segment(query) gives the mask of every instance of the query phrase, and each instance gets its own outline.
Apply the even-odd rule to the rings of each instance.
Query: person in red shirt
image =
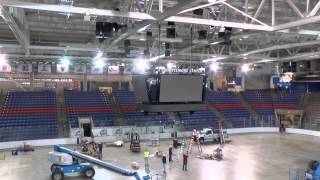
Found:
[[[187,151],[183,153],[183,166],[182,170],[185,171],[187,171],[187,165],[188,155],[188,151]]]

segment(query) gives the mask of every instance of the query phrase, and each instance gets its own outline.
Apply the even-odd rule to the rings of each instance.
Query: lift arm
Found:
[[[125,176],[134,176],[137,180],[141,180],[137,172],[131,171],[123,168],[101,160],[85,155],[67,148],[59,145],[55,145],[54,147],[54,151],[58,152],[65,153],[69,154],[74,157],[85,161],[90,163],[101,167],[107,169]]]

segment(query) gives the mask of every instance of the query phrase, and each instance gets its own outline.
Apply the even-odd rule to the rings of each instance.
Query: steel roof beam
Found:
[[[315,16],[319,10],[320,8],[320,1],[318,1],[316,5],[308,15],[308,17]]]
[[[239,55],[246,56],[253,54],[261,53],[269,51],[277,50],[282,49],[287,49],[291,48],[307,46],[316,45],[320,44],[320,40],[316,40],[318,41],[311,41],[299,43],[294,43],[281,45],[277,45],[266,48],[256,50],[247,52]]]
[[[0,0],[0,4],[3,6],[13,7],[20,8],[37,10],[41,10],[55,12],[60,12],[76,14],[81,14],[85,15],[89,13],[90,15],[99,16],[109,16],[120,17],[124,17],[143,20],[155,20],[155,18],[150,15],[145,13],[135,12],[122,12],[110,10],[99,9],[93,8],[89,8],[77,7],[60,5],[50,4],[38,3],[26,2],[14,0]]]
[[[188,12],[198,9],[204,8],[209,6],[213,6],[214,5],[219,4],[226,1],[227,0],[218,0],[220,1],[211,2],[206,4],[193,7],[182,11],[177,14],[182,14]]]
[[[287,44],[274,46],[266,48],[256,50],[244,53],[232,55],[225,56],[216,56],[216,57],[204,60],[202,61],[205,62],[216,61],[220,61],[225,59],[236,58],[247,57],[249,60],[257,56],[248,56],[250,55],[260,53],[277,50],[282,49],[286,49],[298,47],[309,46],[316,45],[320,44],[320,40],[316,41],[312,41],[300,43]],[[266,61],[266,59],[273,59],[265,56],[263,61],[257,61],[261,63],[269,62],[270,61]],[[277,61],[274,59],[270,62],[274,61]]]
[[[107,46],[101,48],[107,50],[114,46],[122,40],[123,40],[137,33],[137,32],[141,32],[147,29],[149,26],[158,22],[160,22],[172,16],[177,14],[187,7],[188,6],[189,6],[196,3],[203,2],[200,0],[180,0],[178,3],[178,4],[171,8],[166,9],[166,11],[162,13],[161,14],[161,15],[154,20],[147,20],[138,26],[132,29],[131,29],[124,33],[114,38],[113,39],[111,43]]]
[[[259,17],[262,10],[265,2],[267,1],[265,0],[261,0],[261,1],[258,7],[256,12],[254,14],[253,18],[257,18],[256,19]],[[255,20],[251,19],[251,23],[255,22],[253,21]]]
[[[272,27],[268,26],[251,24],[246,23],[230,22],[224,21],[220,21],[208,19],[195,18],[187,17],[175,16],[173,16],[165,20],[168,21],[170,21],[184,23],[196,24],[205,25],[215,26],[230,27],[242,29],[258,30],[263,31],[272,31]]]
[[[299,20],[286,23],[277,25],[272,27],[272,31],[276,31],[285,29],[289,29],[295,27],[301,26],[303,25],[315,23],[320,21],[320,16],[313,16],[311,17],[307,17],[300,19]]]
[[[253,20],[258,23],[264,26],[269,27],[268,25],[261,21],[255,18],[240,10],[226,2],[222,2],[222,4],[223,4],[237,12],[246,17],[251,19],[252,20]]]
[[[30,50],[29,49],[30,43],[29,32],[22,27],[20,27],[13,17],[9,12],[8,9],[0,5],[0,10],[2,14],[2,17],[5,22],[9,27],[13,33],[17,40],[22,46],[26,55],[28,55],[30,54]]]
[[[305,17],[302,13],[292,1],[293,0],[286,0],[287,3],[293,10],[297,15],[303,18],[304,17]]]
[[[265,31],[275,31],[294,27],[312,23],[320,21],[320,17],[316,16],[301,19],[297,21],[287,23],[278,25],[271,27],[255,18],[260,14],[265,0],[261,1],[257,11],[253,17],[238,9],[223,0],[215,0],[204,1],[209,3],[184,10],[183,9],[187,7],[182,5],[187,5],[196,2],[202,2],[199,0],[193,0],[183,1],[181,0],[181,4],[176,5],[174,13],[169,14],[168,12],[162,14],[159,18],[155,18],[149,14],[136,12],[123,12],[91,8],[87,8],[67,6],[60,5],[48,4],[26,2],[15,0],[0,0],[0,4],[4,6],[8,6],[13,7],[47,11],[58,12],[62,12],[78,14],[87,14],[99,16],[107,16],[124,17],[149,21],[142,24],[137,30],[142,30],[150,25],[150,24],[164,20],[169,21],[173,21],[185,23],[189,23],[205,25],[218,26],[225,26],[243,29],[247,29]],[[197,8],[201,8],[220,3],[229,7],[254,21],[255,21],[263,25],[261,26],[257,25],[233,22],[222,21],[218,21],[206,19],[183,17],[177,17],[173,15],[181,13],[187,12]],[[320,1],[309,15],[317,14],[316,13],[320,7]],[[129,36],[124,34],[118,37],[121,38],[127,37]],[[275,21],[274,14],[273,17],[273,25]],[[274,4],[272,4],[272,8],[274,11]],[[290,4],[291,0],[287,0]],[[128,34],[133,34],[131,33],[125,33]],[[168,8],[172,10],[172,8]]]
[[[292,62],[298,61],[302,61],[315,59],[319,59],[320,53],[320,52],[311,52],[307,53],[303,53],[297,54],[295,56],[291,56],[282,58],[278,58],[274,59],[270,58],[266,58],[263,60],[255,61],[252,63],[263,63],[280,62],[285,62],[294,61]]]

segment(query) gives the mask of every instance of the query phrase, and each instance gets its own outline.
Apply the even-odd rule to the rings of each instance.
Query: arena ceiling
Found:
[[[320,55],[320,12],[320,1],[314,0],[23,0],[0,0],[1,9],[0,32],[0,39],[1,53],[6,53],[12,60],[56,60],[63,56],[71,56],[76,61],[89,61],[96,55],[98,50],[102,50],[109,61],[131,61],[142,56],[148,44],[151,60],[164,62],[171,61],[200,64],[204,63],[217,62],[228,64],[251,63],[261,63],[318,59]],[[127,26],[126,28],[122,28],[110,38],[101,43],[96,38],[95,30],[97,21],[112,22]],[[222,27],[232,27],[231,44],[223,43],[223,39],[217,36]],[[169,21],[175,22],[177,38],[166,38],[166,29]],[[209,36],[204,40],[198,40],[198,30],[207,30]],[[130,54],[125,53],[123,40],[131,39]],[[164,57],[165,42],[170,43],[171,56]],[[203,9],[203,15],[196,15],[192,12],[196,9]],[[152,31],[152,38],[146,38],[146,30]]]

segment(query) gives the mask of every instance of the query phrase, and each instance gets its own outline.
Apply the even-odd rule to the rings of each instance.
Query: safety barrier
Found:
[[[4,142],[0,143],[0,149],[9,149],[18,147],[24,144],[25,143],[36,147],[45,146],[59,145],[76,144],[78,139],[74,138],[62,138],[60,139],[54,139],[34,140],[24,141]],[[278,128],[276,127],[257,127],[255,128],[241,128],[227,129],[229,135],[238,134],[261,133],[278,133]],[[301,129],[287,128],[286,133],[292,134],[296,134],[313,136],[320,137],[320,131],[316,131]],[[94,139],[98,142],[112,142],[116,140],[116,135],[111,135],[113,136],[107,136],[97,137]],[[178,138],[187,137],[191,136],[192,132],[188,131],[184,132],[177,132],[177,136]],[[140,136],[141,140],[150,140],[155,135],[153,134],[141,134]],[[160,139],[167,139],[171,138],[171,133],[165,132],[167,133],[160,133]]]

